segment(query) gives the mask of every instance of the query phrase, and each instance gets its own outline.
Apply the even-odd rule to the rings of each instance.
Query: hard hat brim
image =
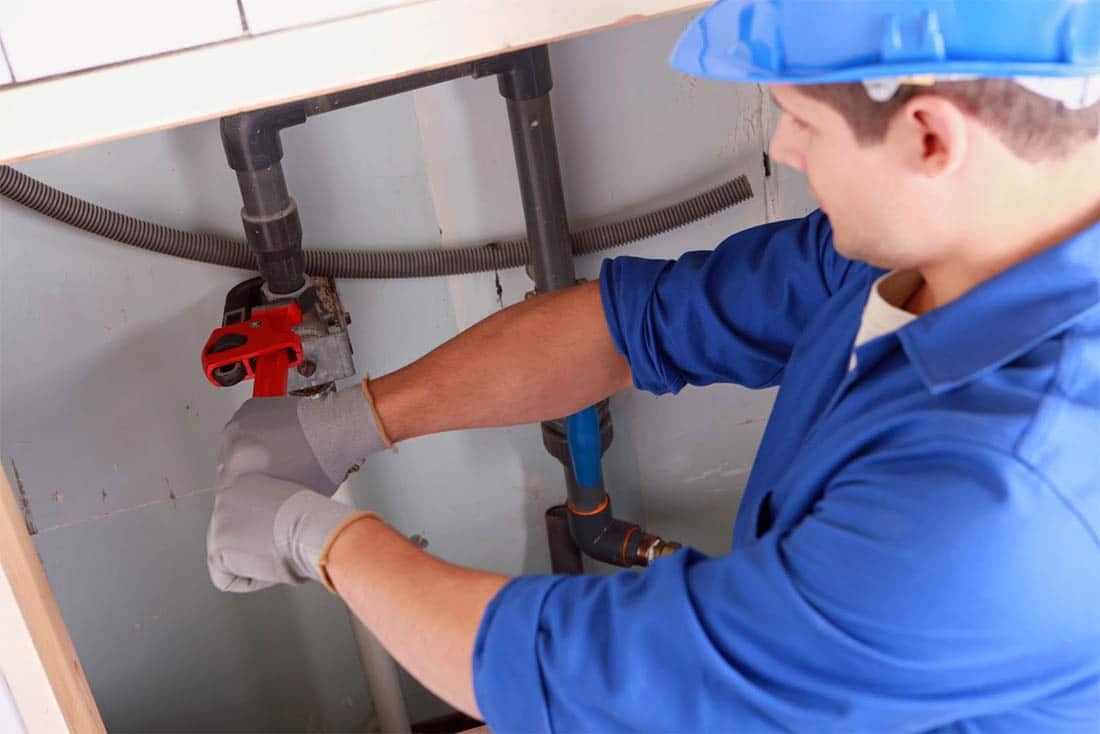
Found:
[[[1100,75],[1100,0],[1003,0],[999,3],[946,0],[804,1],[788,0],[720,0],[697,17],[680,38],[669,59],[673,67],[687,74],[734,82],[805,84],[849,82],[877,78],[921,75],[1000,77],[1078,77]]]

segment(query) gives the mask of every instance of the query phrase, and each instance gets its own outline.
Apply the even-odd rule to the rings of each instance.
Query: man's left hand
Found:
[[[218,490],[207,536],[207,561],[212,582],[219,590],[237,592],[256,591],[278,583],[299,584],[309,580],[322,581],[332,590],[324,571],[328,549],[337,534],[354,520],[370,515],[328,498],[301,485],[263,474],[243,474]]]

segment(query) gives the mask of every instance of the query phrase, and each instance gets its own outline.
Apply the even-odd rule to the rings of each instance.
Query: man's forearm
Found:
[[[590,283],[531,299],[494,314],[403,369],[370,382],[370,390],[378,417],[393,441],[454,429],[512,425],[565,416],[632,384],[630,368],[614,346],[604,315],[598,283]],[[480,717],[473,690],[472,663],[473,647],[484,609],[509,578],[455,566],[428,555],[379,520],[363,519],[342,530],[330,548],[326,568],[335,588],[359,618],[403,666],[432,691],[465,712]]]
[[[464,428],[513,425],[566,416],[632,384],[629,367],[614,345],[604,317],[598,282],[593,282],[548,295],[537,296],[490,316],[409,366],[371,382],[370,390],[381,422],[394,442],[421,435]]]
[[[509,578],[455,566],[427,554],[379,520],[368,518],[355,522],[338,535],[329,553],[327,571],[339,595],[380,642],[417,680],[452,705],[470,715],[480,717],[474,694],[471,660],[477,631],[486,606]]]

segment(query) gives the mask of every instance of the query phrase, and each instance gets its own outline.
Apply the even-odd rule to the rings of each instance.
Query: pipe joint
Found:
[[[579,515],[567,505],[570,532],[578,548],[586,555],[598,561],[625,568],[647,566],[656,559],[672,553],[681,548],[680,544],[666,541],[641,529],[639,525],[613,517],[609,506],[596,515]]]
[[[508,100],[525,100],[548,95],[553,85],[548,46],[543,45],[490,58],[476,64],[474,74],[475,78],[497,74],[500,94]]]
[[[222,141],[230,167],[236,171],[243,202],[241,217],[247,240],[256,258],[258,268],[268,289],[275,294],[285,294],[297,291],[305,284],[302,231],[296,203],[289,194],[280,161],[283,155],[279,134],[282,128],[306,122],[305,106],[299,102],[232,115],[221,119]]]
[[[284,128],[304,123],[306,119],[305,104],[298,102],[245,112],[220,119],[221,134],[230,167],[236,171],[259,170],[267,169],[279,162],[284,155],[278,133]]]
[[[567,423],[567,419],[558,419],[549,421],[544,421],[541,425],[544,446],[549,453],[561,462],[569,471],[572,466],[572,461],[569,446]],[[605,454],[614,439],[614,430],[609,405],[609,401],[605,399],[595,406],[598,419],[600,435],[600,455]]]
[[[289,250],[300,250],[302,238],[302,229],[296,204],[291,198],[286,208],[272,215],[252,214],[246,209],[242,209],[241,217],[248,243],[258,253],[274,253]]]
[[[681,549],[682,545],[678,542],[666,541],[657,536],[646,533],[640,541],[637,550],[637,557],[639,565],[648,565],[658,558],[669,555]]]

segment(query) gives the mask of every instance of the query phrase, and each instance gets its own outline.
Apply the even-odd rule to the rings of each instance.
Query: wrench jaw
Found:
[[[288,368],[297,366],[302,360],[302,346],[300,338],[293,330],[301,322],[302,314],[296,301],[251,309],[246,320],[220,327],[212,333],[204,348],[202,357],[204,372],[213,384],[224,387],[249,379],[253,380],[253,397],[272,397],[287,394]]]
[[[214,330],[203,349],[202,358],[204,373],[213,385],[227,387],[252,379],[254,397],[268,397],[288,394],[309,395],[329,390],[335,381],[356,374],[347,329],[350,319],[345,313],[331,278],[312,278],[297,292],[275,297],[267,291],[261,278],[253,278],[236,286],[227,294],[221,327]]]

